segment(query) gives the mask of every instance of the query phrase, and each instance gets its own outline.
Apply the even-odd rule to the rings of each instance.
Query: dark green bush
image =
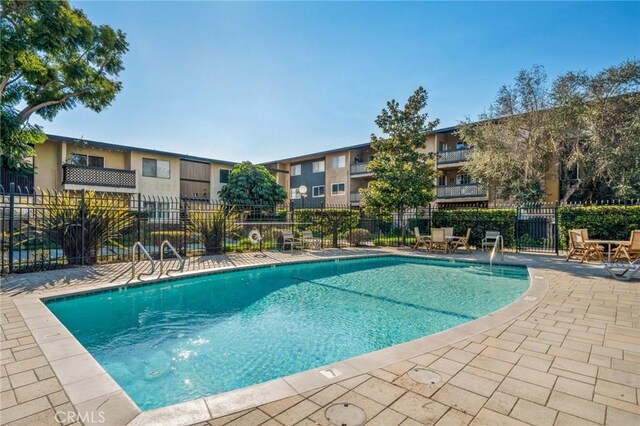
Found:
[[[640,206],[607,205],[609,206],[568,206],[560,207],[558,213],[558,224],[559,228],[561,245],[563,249],[568,249],[568,233],[570,229],[588,229],[590,238],[599,239],[605,239],[628,240],[632,230],[640,229]]]
[[[297,231],[311,229],[315,234],[323,237],[331,235],[334,248],[338,246],[338,236],[349,232],[349,230],[355,228],[360,220],[360,211],[356,209],[296,209],[294,215]]]
[[[356,228],[351,231],[350,236],[350,243],[357,246],[362,245],[366,242],[369,242],[371,238],[370,233],[367,229]]]
[[[480,246],[486,231],[499,231],[504,239],[505,247],[515,247],[515,231],[516,209],[462,209],[458,210],[440,210],[432,212],[432,226],[437,228],[444,227],[454,227],[454,235],[466,235],[467,228],[471,228],[471,234],[470,243],[476,246]]]

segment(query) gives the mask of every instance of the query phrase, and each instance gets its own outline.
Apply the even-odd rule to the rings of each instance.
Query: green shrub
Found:
[[[357,246],[370,241],[370,232],[366,229],[356,228],[351,231],[350,236],[350,243]]]
[[[570,229],[588,229],[590,238],[601,239],[628,240],[632,230],[640,229],[640,206],[606,205],[604,206],[564,206],[559,208],[558,215],[558,224],[559,228],[561,245],[563,249],[568,249],[568,233]]]
[[[438,228],[443,227],[454,227],[454,235],[466,235],[467,228],[471,228],[470,244],[480,246],[486,231],[499,231],[504,239],[505,247],[515,247],[515,231],[516,209],[461,209],[459,210],[437,210],[432,213],[432,227]]]

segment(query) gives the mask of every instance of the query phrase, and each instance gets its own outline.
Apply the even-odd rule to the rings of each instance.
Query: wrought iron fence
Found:
[[[53,269],[70,266],[131,261],[133,245],[139,241],[152,256],[159,257],[161,243],[167,239],[184,257],[234,252],[284,250],[283,231],[291,232],[305,245],[318,248],[368,246],[411,246],[414,242],[414,228],[428,235],[433,227],[454,227],[454,235],[464,235],[471,228],[471,244],[479,247],[487,231],[500,231],[507,247],[521,251],[557,252],[565,246],[566,230],[572,227],[590,227],[591,220],[601,225],[591,233],[603,239],[613,231],[618,238],[632,229],[640,229],[640,200],[607,206],[606,218],[611,223],[605,227],[602,212],[583,206],[563,206],[555,205],[482,207],[475,205],[440,208],[430,206],[398,212],[381,211],[367,212],[358,206],[344,205],[320,205],[306,206],[293,202],[276,205],[228,205],[171,197],[77,191],[28,191],[11,185],[7,192],[0,185],[0,223],[2,255],[0,269],[1,274]]]

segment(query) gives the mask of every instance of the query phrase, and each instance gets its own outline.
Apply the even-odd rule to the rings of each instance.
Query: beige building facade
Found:
[[[37,188],[59,190],[89,190],[114,193],[139,193],[145,196],[183,197],[214,201],[218,200],[218,192],[226,182],[225,176],[235,163],[226,161],[188,156],[168,152],[130,147],[121,145],[49,135],[49,141],[37,146],[34,161],[35,173],[33,177],[33,186]]]

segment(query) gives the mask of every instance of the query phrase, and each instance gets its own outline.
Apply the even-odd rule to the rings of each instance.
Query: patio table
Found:
[[[607,258],[607,262],[610,263],[611,261],[611,245],[627,245],[631,243],[627,240],[613,240],[595,239],[585,240],[585,244],[594,245],[608,245]]]

